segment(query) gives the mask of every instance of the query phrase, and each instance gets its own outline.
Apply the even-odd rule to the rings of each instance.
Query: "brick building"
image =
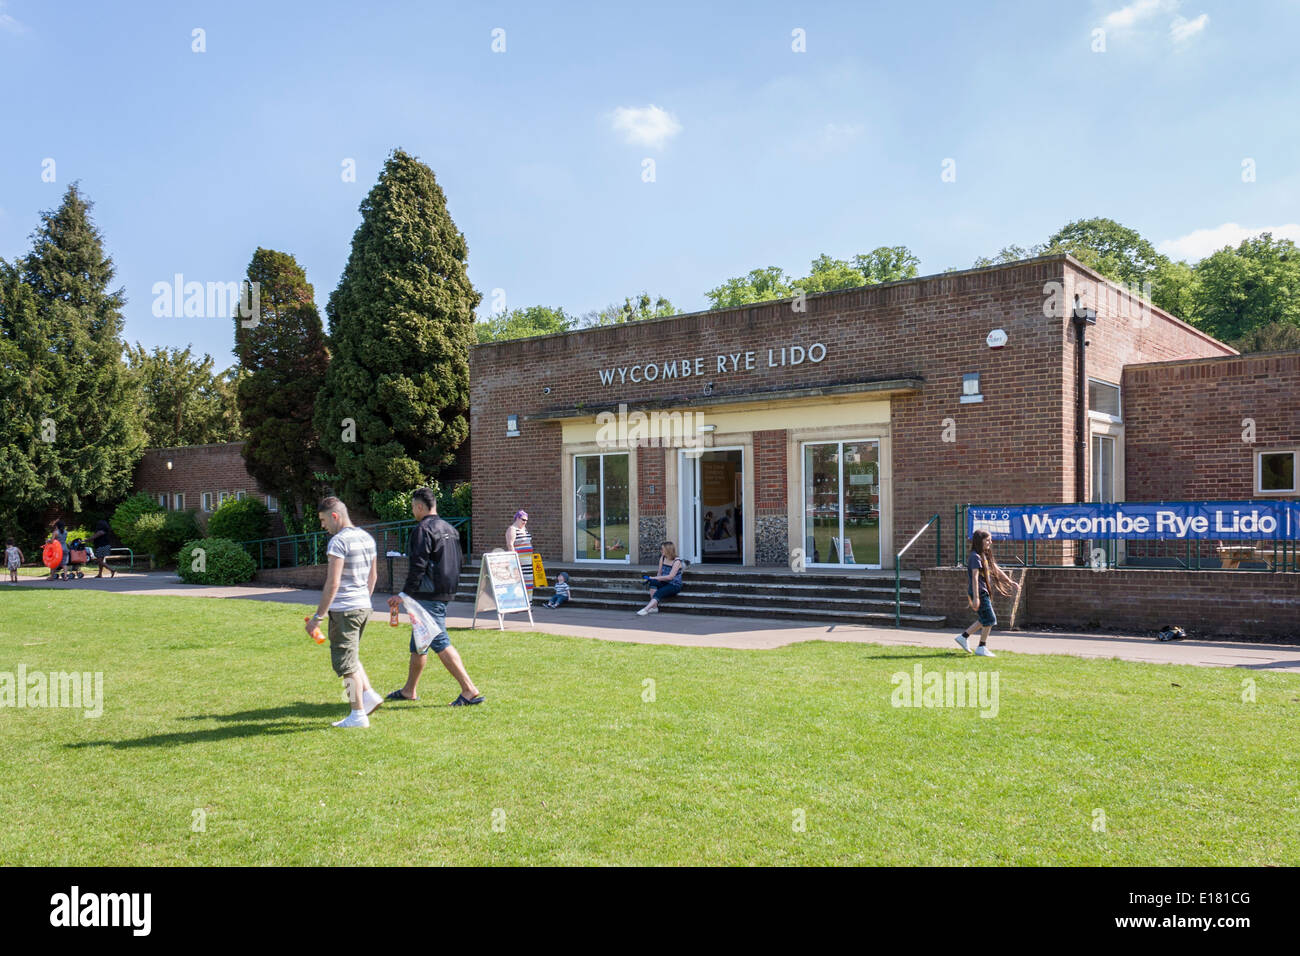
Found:
[[[476,550],[493,547],[518,507],[528,511],[536,548],[549,559],[651,563],[665,538],[693,561],[784,566],[797,548],[808,566],[892,567],[894,555],[933,514],[942,514],[949,537],[956,504],[1287,495],[1253,481],[1263,462],[1269,475],[1293,475],[1300,438],[1300,353],[1248,357],[1145,302],[1065,254],[789,300],[478,346],[471,351],[471,466]],[[933,564],[933,544],[927,554],[908,552],[906,566]],[[1242,418],[1255,418],[1255,443],[1242,442]],[[1095,312],[1095,322],[1075,320],[1076,310]]]
[[[131,493],[146,492],[168,510],[194,510],[200,527],[204,529],[211,514],[226,498],[255,497],[263,502],[271,513],[270,535],[283,535],[285,531],[277,500],[258,485],[248,473],[243,460],[243,443],[221,443],[205,445],[148,449],[136,467]]]

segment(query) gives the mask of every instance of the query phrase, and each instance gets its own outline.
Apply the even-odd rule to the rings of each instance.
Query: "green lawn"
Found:
[[[0,708],[0,864],[859,864],[1295,864],[1300,858],[1300,765],[1295,744],[1300,675],[1004,654],[990,661],[939,650],[818,643],[754,652],[650,646],[488,630],[454,632],[453,638],[489,699],[482,707],[448,709],[455,689],[435,660],[418,704],[384,706],[364,731],[337,731],[327,725],[346,711],[327,654],[301,632],[305,608],[264,602],[0,588],[0,671],[103,671],[106,704],[99,719],[68,709]],[[976,709],[891,707],[892,673],[928,670],[996,670],[1000,691],[998,716],[984,719]],[[363,643],[363,661],[384,693],[404,678],[409,630],[375,622]],[[1241,699],[1246,678],[1256,681],[1254,703]],[[655,700],[642,700],[645,680],[654,680]]]

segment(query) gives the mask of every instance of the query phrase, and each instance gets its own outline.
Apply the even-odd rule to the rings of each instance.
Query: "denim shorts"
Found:
[[[656,588],[653,594],[653,598],[658,602],[663,601],[665,598],[677,595],[682,589],[683,585],[680,583],[667,582]]]
[[[990,627],[996,626],[997,620],[989,594],[982,594],[980,598],[978,612],[978,619],[981,626]]]
[[[445,626],[446,602],[421,599],[417,599],[417,603],[432,616],[440,631],[426,651],[422,652],[417,651],[413,635],[410,642],[410,654],[421,653],[427,654],[430,650],[437,655],[450,646],[450,640]]]

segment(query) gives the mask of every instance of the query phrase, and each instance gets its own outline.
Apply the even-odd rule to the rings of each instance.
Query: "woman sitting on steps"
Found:
[[[659,575],[645,575],[644,580],[647,586],[657,586],[648,604],[636,612],[640,616],[658,612],[658,605],[664,599],[678,594],[682,588],[682,575],[683,563],[677,556],[675,545],[670,541],[665,541],[661,546],[661,562]]]

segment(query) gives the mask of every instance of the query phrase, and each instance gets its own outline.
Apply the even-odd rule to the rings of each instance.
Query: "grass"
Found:
[[[0,671],[103,671],[105,707],[98,719],[70,709],[0,708],[0,865],[329,864],[1294,864],[1300,855],[1295,737],[1300,675],[1007,654],[989,661],[940,650],[818,642],[767,652],[624,644],[520,632],[455,631],[452,637],[489,701],[475,708],[447,708],[456,689],[434,661],[418,703],[381,707],[366,732],[329,728],[346,710],[327,655],[302,633],[303,607],[266,602],[6,588],[0,591]],[[999,676],[999,712],[990,720],[976,709],[891,707],[891,674],[925,670],[990,670]],[[379,691],[403,683],[408,632],[376,620],[368,628],[362,656]],[[1255,681],[1255,701],[1242,701],[1246,679]]]

